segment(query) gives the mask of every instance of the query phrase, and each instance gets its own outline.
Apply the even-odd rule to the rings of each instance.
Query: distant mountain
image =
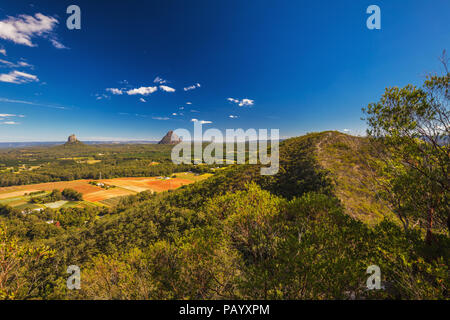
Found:
[[[59,142],[54,141],[52,142],[0,142],[0,149],[13,148],[31,147],[34,146],[46,146],[59,145],[63,143],[64,142],[58,141]]]
[[[67,146],[80,145],[84,145],[84,143],[82,143],[82,142],[78,140],[75,134],[73,134],[69,136],[67,142],[63,145]]]
[[[183,141],[182,140],[182,139],[176,135],[173,131],[169,131],[161,140],[158,144],[162,144],[171,145],[177,144]]]
[[[50,141],[46,142],[0,142],[0,149],[13,148],[17,148],[37,146],[45,146],[60,145],[65,143],[62,141]],[[153,141],[133,140],[128,141],[83,141],[83,143],[88,145],[113,144],[157,144],[159,141]]]

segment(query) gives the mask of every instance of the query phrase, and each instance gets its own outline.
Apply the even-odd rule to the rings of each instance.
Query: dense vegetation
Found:
[[[429,78],[423,88],[389,89],[378,103],[370,105],[367,110],[370,138],[354,138],[335,132],[315,133],[283,141],[280,146],[280,172],[274,176],[260,176],[259,165],[238,165],[219,170],[209,179],[169,192],[154,194],[146,192],[124,198],[112,209],[99,208],[47,210],[24,215],[8,206],[0,206],[0,264],[13,267],[0,270],[0,297],[11,299],[361,299],[449,299],[449,274],[450,242],[448,226],[448,144],[434,144],[426,139],[419,129],[422,123],[439,125],[439,137],[431,134],[431,140],[449,137],[448,74]],[[82,273],[81,290],[68,290],[66,286],[68,265],[79,265]],[[380,266],[382,290],[368,290],[366,269],[372,265]],[[59,227],[47,220],[59,221]],[[439,101],[434,93],[440,90]]]
[[[92,145],[77,144],[46,147],[35,147],[15,149],[0,149],[0,187],[8,186],[60,181],[68,181],[80,179],[106,179],[124,177],[170,176],[172,173],[190,171],[201,173],[209,172],[210,166],[178,165],[173,164],[170,158],[172,146],[147,144],[143,145]]]

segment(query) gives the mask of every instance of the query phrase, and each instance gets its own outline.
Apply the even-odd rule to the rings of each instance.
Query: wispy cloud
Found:
[[[164,91],[167,92],[173,92],[177,91],[175,89],[164,85],[160,85],[159,88]]]
[[[241,100],[232,98],[228,98],[227,100],[232,103],[238,104],[240,107],[247,106],[253,106],[254,104],[254,100],[250,100],[252,99],[245,98]]]
[[[143,98],[140,98],[139,100],[144,103],[147,101]]]
[[[187,105],[192,105],[192,102],[186,102]]]
[[[7,74],[0,74],[0,82],[19,84],[33,82],[38,82],[39,80],[37,76],[15,70]]]
[[[238,116],[233,115],[229,115],[229,118],[234,119],[238,118]]]
[[[51,43],[52,43],[55,48],[60,49],[68,49],[68,48],[55,38],[51,38],[49,39]]]
[[[17,65],[9,61],[2,59],[0,59],[0,63],[8,67],[14,67]]]
[[[32,38],[39,37],[49,38],[54,47],[61,49],[66,48],[57,39],[53,31],[58,23],[56,18],[39,13],[35,13],[34,17],[29,15],[20,15],[17,17],[9,17],[6,19],[0,21],[0,38],[11,41],[15,43],[31,47],[37,46],[32,42]]]
[[[110,96],[109,96],[105,94],[95,94],[96,100],[110,99]]]
[[[108,88],[105,90],[115,95],[122,95],[123,93],[124,92],[120,89],[116,88]]]
[[[4,48],[0,48],[0,54],[3,54],[5,57],[7,55],[6,50]]]
[[[149,116],[147,115],[135,113],[133,114],[131,113],[126,113],[122,112],[117,114],[121,115],[132,116],[140,117],[144,117],[145,118]]]
[[[16,63],[11,62],[3,59],[0,59],[0,64],[2,64],[6,67],[11,68],[28,67],[31,68],[34,67],[30,64],[24,61],[20,61]]]
[[[158,76],[154,79],[154,81],[152,82],[160,84],[164,84],[168,82],[168,81],[163,79]]]
[[[23,118],[24,116],[24,115],[6,114],[0,114],[0,124],[9,125],[17,125],[21,123],[12,120],[9,118],[18,117]],[[7,121],[4,121],[5,120]]]
[[[198,83],[195,84],[184,88],[184,91],[188,91],[193,90],[197,88],[199,88],[202,86]]]
[[[166,117],[152,117],[153,120],[158,120],[163,121],[170,120],[170,118]]]
[[[127,92],[128,95],[142,95],[147,96],[157,91],[159,89],[155,86],[151,87],[142,87],[129,90]]]
[[[29,105],[42,107],[49,108],[65,110],[69,110],[70,108],[64,106],[54,105],[44,104],[27,101],[20,100],[16,100],[4,98],[0,98],[0,102],[7,103],[12,103]]]
[[[3,122],[0,122],[1,124],[10,125],[16,125],[20,124],[20,123],[13,121],[7,121]]]
[[[24,61],[20,61],[16,64],[21,67],[26,67],[33,68],[33,65],[30,64]]]

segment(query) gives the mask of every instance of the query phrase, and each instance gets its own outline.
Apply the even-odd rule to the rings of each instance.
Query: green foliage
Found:
[[[59,190],[55,189],[49,194],[44,196],[34,197],[33,196],[30,200],[30,203],[38,203],[42,204],[55,202],[63,199],[63,195]]]
[[[171,160],[171,150],[173,146],[149,144],[135,145],[80,145],[76,144],[67,146],[37,147],[14,149],[0,149],[0,162],[8,167],[21,165],[29,169],[21,170],[17,169],[15,173],[2,170],[0,176],[0,186],[8,186],[60,181],[68,181],[82,179],[96,180],[101,178],[106,179],[124,177],[169,176],[173,173],[190,171],[200,173],[210,172],[210,166],[178,165],[173,164]],[[90,159],[97,162],[89,164]],[[32,166],[37,167],[31,170]]]
[[[414,228],[404,229],[387,218],[370,226],[350,216],[347,209],[348,201],[341,201],[341,191],[350,183],[361,189],[368,185],[372,177],[366,167],[358,172],[361,185],[347,177],[349,168],[363,165],[361,158],[370,152],[360,140],[326,132],[285,140],[280,145],[280,173],[270,177],[259,176],[259,165],[232,166],[218,171],[210,178],[170,192],[155,194],[147,192],[118,199],[115,208],[65,208],[25,214],[6,206],[0,206],[0,220],[8,229],[8,238],[1,243],[10,243],[13,236],[15,252],[46,246],[52,249],[52,255],[44,261],[36,260],[36,255],[10,255],[16,263],[4,297],[56,299],[387,299],[448,299],[450,242],[447,234],[437,234],[432,244],[425,244],[422,233]],[[396,180],[395,194],[408,193],[409,197],[419,199],[430,185],[414,183],[413,171],[403,170],[403,180]],[[79,265],[82,272],[81,291],[65,289],[66,269],[68,265]],[[367,266],[380,265],[383,290],[367,291]],[[408,199],[403,198],[402,207],[409,217],[420,214]],[[70,146],[82,153],[98,149],[87,146]],[[75,191],[65,190],[60,194],[67,199],[75,199]],[[391,181],[388,168],[377,177]],[[17,291],[17,280],[29,289]],[[39,279],[36,286],[32,279]],[[48,221],[59,221],[57,225]]]
[[[368,132],[374,140],[374,145],[382,147],[377,162],[378,170],[384,178],[380,182],[381,195],[391,204],[395,212],[402,221],[406,230],[410,226],[410,220],[417,220],[427,232],[427,241],[431,243],[433,230],[440,232],[445,228],[450,227],[450,181],[449,177],[450,149],[448,142],[450,137],[449,82],[450,76],[448,73],[441,76],[433,75],[428,77],[421,89],[410,85],[400,89],[396,87],[387,89],[379,102],[371,104],[364,110],[367,115]]]
[[[0,299],[28,299],[40,297],[45,297],[49,289],[51,275],[49,273],[55,252],[47,247],[34,248],[28,245],[21,245],[16,238],[11,238],[7,233],[5,227],[0,225]]]
[[[145,245],[132,246],[122,254],[113,250],[109,255],[101,254],[94,258],[85,272],[83,289],[73,298],[106,299],[312,299],[387,298],[404,299],[445,298],[448,286],[448,257],[441,254],[449,249],[448,238],[441,243],[441,253],[430,258],[418,233],[406,234],[396,225],[388,221],[383,222],[373,229],[345,215],[336,199],[320,193],[309,193],[289,201],[271,194],[250,183],[244,190],[214,198],[207,202],[199,214],[207,221],[203,223],[193,225],[184,232],[165,237],[156,237]],[[375,263],[381,267],[384,290],[371,292],[366,289],[367,267]]]
[[[65,199],[73,201],[82,201],[83,199],[83,198],[82,194],[72,189],[68,188],[67,188],[62,191],[62,195]]]

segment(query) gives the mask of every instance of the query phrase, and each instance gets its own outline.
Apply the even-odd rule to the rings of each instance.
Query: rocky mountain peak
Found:
[[[179,137],[171,130],[164,136],[158,144],[171,144],[169,145],[181,143],[182,141],[183,140]]]

